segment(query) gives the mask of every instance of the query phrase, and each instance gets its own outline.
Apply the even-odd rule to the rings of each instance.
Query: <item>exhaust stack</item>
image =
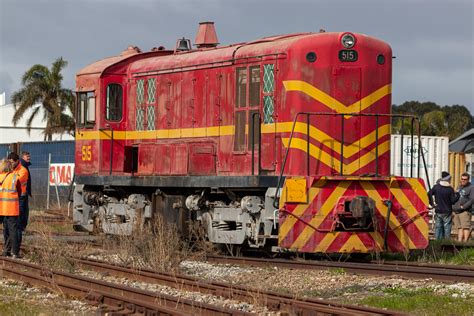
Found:
[[[195,45],[199,48],[211,48],[215,47],[219,44],[216,33],[214,25],[214,22],[200,22],[199,25],[199,29],[197,35],[196,34]]]

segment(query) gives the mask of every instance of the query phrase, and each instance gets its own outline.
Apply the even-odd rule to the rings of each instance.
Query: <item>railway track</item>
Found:
[[[61,272],[53,272],[32,264],[3,257],[1,268],[4,276],[42,286],[59,288],[66,293],[73,296],[84,298],[95,304],[105,304],[109,306],[105,309],[120,312],[157,312],[175,314],[226,315],[246,315],[247,313],[195,302],[191,302],[182,298],[177,298],[125,286]],[[271,311],[286,313],[293,315],[401,315],[400,313],[367,307],[340,304],[333,302],[314,299],[296,299],[289,295],[257,290],[245,287],[216,282],[203,282],[191,277],[165,273],[159,273],[149,270],[138,270],[89,259],[72,258],[79,267],[85,269],[131,280],[167,286],[182,290],[198,292],[251,303],[255,303],[256,299],[264,305]],[[158,310],[163,307],[163,311]]]
[[[398,261],[394,262],[372,262],[368,263],[352,262],[316,261],[299,261],[279,259],[267,259],[247,257],[207,256],[208,262],[231,264],[240,264],[258,266],[276,266],[284,268],[303,269],[343,269],[347,272],[353,273],[377,275],[398,275],[413,278],[430,278],[434,280],[445,281],[457,281],[474,282],[474,266],[447,265],[420,263]]]
[[[160,273],[150,270],[144,269],[138,270],[94,260],[74,258],[75,263],[83,268],[119,277],[123,277],[132,280],[148,283],[163,285],[184,290],[200,292],[204,294],[208,294],[220,296],[226,298],[253,303],[257,297],[270,311],[280,311],[297,315],[393,315],[400,314],[395,312],[366,307],[341,304],[328,301],[312,299],[296,299],[289,295],[266,291],[256,290],[248,287],[232,285],[218,282],[204,282],[192,277],[167,273]]]
[[[242,312],[212,305],[206,303],[193,301],[174,297],[170,295],[156,293],[122,285],[98,280],[63,272],[48,270],[41,266],[22,261],[2,257],[0,269],[3,277],[9,278],[60,291],[68,295],[86,300],[91,303],[99,305],[101,313],[124,314],[164,315],[249,315],[249,313]]]

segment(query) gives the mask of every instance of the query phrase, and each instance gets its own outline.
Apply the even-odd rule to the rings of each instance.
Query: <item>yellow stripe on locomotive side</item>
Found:
[[[114,131],[113,136],[114,140],[127,140],[162,139],[177,139],[182,138],[205,137],[231,136],[235,134],[235,127],[231,124],[226,126],[215,126],[203,128],[166,129],[143,131]],[[109,140],[112,136],[110,130],[105,130],[103,131],[78,131],[76,134],[76,140]]]
[[[114,131],[113,136],[114,140],[139,140],[162,139],[170,139],[208,137],[231,136],[235,135],[235,129],[234,125],[226,125],[222,126],[215,126],[199,128],[165,129],[145,131]],[[372,145],[376,140],[376,133],[373,131],[360,139],[349,145],[344,145],[343,154],[344,158],[349,158],[358,153],[360,149]],[[312,125],[310,125],[310,137],[322,143],[326,146],[340,155],[341,153],[341,143],[335,139]],[[102,131],[78,131],[76,134],[76,140],[108,140],[113,137],[109,129]],[[262,134],[285,133],[290,133],[293,126],[293,122],[281,122],[283,123],[263,124],[261,126]],[[379,127],[378,136],[380,138],[390,133],[390,123]],[[295,132],[306,134],[308,125],[305,123],[297,122],[295,128]]]
[[[391,84],[388,84],[382,87],[363,98],[350,105],[345,105],[336,99],[308,83],[300,80],[289,80],[283,82],[286,91],[297,91],[305,94],[338,113],[356,113],[366,109],[382,98],[391,93]],[[351,118],[351,116],[347,116],[344,118]]]

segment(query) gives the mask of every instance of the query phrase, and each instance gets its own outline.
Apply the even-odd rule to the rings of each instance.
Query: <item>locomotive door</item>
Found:
[[[361,131],[362,117],[358,116],[349,116],[343,117],[339,116],[333,119],[336,120],[334,125],[339,134],[339,140],[343,145],[339,155],[340,163],[338,172],[342,172],[343,175],[360,175],[367,172],[361,170]],[[338,113],[361,113],[361,69],[348,67],[336,67],[333,72],[334,76],[334,86],[335,98],[345,106],[338,109]]]
[[[99,172],[102,174],[111,174],[114,172],[123,172],[124,160],[124,148],[126,124],[126,113],[125,109],[126,101],[126,86],[122,76],[113,75],[105,78],[102,83],[102,100],[100,113],[105,113],[99,122],[100,146],[100,157]]]
[[[271,80],[274,80],[273,72],[274,68],[273,64],[270,66],[252,65],[248,66],[240,65],[235,69],[236,73],[235,108],[234,106],[234,123],[235,127],[233,155],[234,171],[239,172],[250,172],[252,174],[258,174],[263,170],[274,170],[275,146],[275,137],[273,119],[273,93],[274,81],[270,89],[268,86],[262,95],[262,81],[264,70],[261,69],[267,69],[267,76],[271,71]],[[268,112],[266,117],[264,111],[264,99],[270,106],[267,108]],[[267,125],[262,124],[266,120]]]

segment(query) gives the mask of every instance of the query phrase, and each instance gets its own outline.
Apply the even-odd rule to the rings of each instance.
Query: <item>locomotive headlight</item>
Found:
[[[344,47],[348,49],[352,48],[355,44],[356,41],[354,35],[350,34],[351,33],[347,33],[343,35],[341,39],[341,42]]]

